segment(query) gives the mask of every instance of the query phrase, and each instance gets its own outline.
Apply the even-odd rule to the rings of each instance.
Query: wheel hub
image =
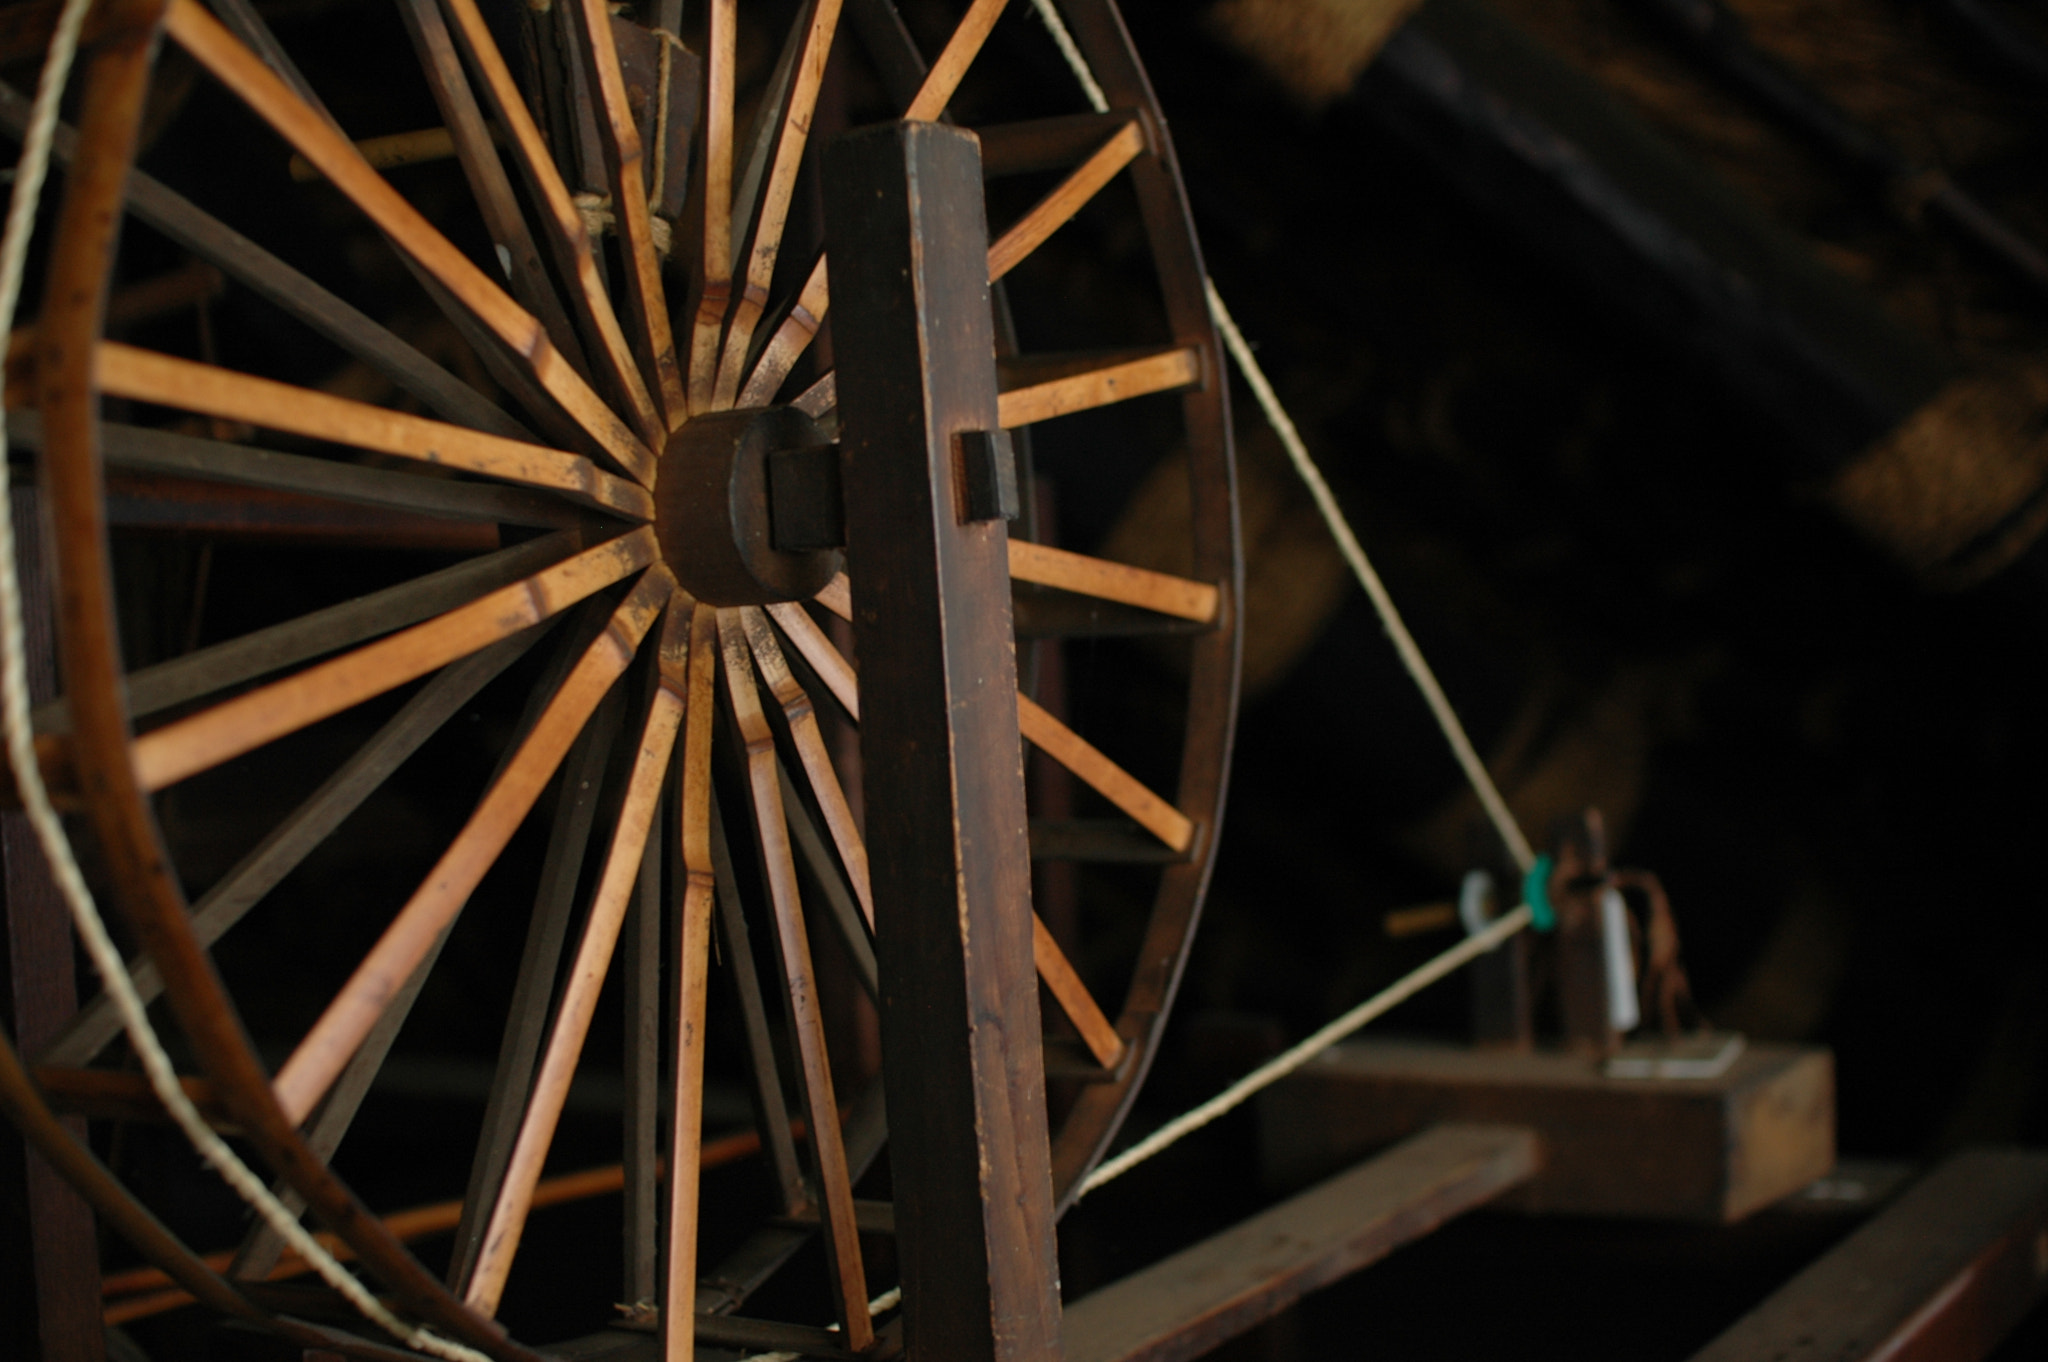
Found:
[[[826,586],[842,565],[843,523],[837,446],[827,442],[815,421],[799,409],[785,406],[710,413],[691,419],[672,434],[662,454],[656,486],[656,529],[665,560],[685,588],[701,601],[716,606],[760,605],[808,599]]]

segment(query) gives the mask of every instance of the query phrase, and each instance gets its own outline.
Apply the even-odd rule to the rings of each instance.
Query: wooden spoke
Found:
[[[658,553],[651,532],[641,529],[442,616],[150,732],[134,742],[133,762],[143,789],[157,790],[252,750],[521,631],[648,564]]]
[[[667,1270],[661,1317],[667,1358],[693,1358],[699,1193],[700,1178],[679,1171],[701,1167],[705,1018],[715,884],[711,837],[711,746],[714,728],[713,700],[719,653],[716,614],[710,607],[672,607],[691,616],[678,800],[683,894],[676,946],[675,1082],[669,1163]]]
[[[1142,127],[1133,121],[1114,134],[1091,156],[989,247],[989,273],[991,282],[1003,278],[1072,217],[1121,170],[1146,149]]]
[[[797,21],[790,24],[766,86],[752,99],[756,112],[749,135],[736,142],[734,168],[737,178],[732,205],[731,241],[735,250],[734,270],[740,272],[759,211],[765,207],[763,191],[785,128],[784,112],[787,108],[811,28],[807,15],[800,10]]]
[[[647,444],[622,422],[552,346],[539,322],[508,296],[378,175],[339,131],[302,99],[194,0],[173,0],[166,19],[166,32],[196,60],[232,90],[352,200],[402,250],[515,355],[537,383],[605,453],[642,482],[651,482],[654,456]]]
[[[687,409],[661,277],[661,260],[654,243],[640,134],[629,106],[613,32],[610,8],[604,0],[580,0],[573,13],[581,20],[581,56],[600,105],[600,138],[624,262],[625,296],[663,412],[663,433],[681,424]]]
[[[844,572],[839,572],[813,599],[842,620],[851,621],[851,601],[849,580]]]
[[[841,0],[810,0],[809,20],[795,64],[787,104],[782,108],[779,135],[753,223],[752,239],[747,246],[746,265],[728,327],[713,398],[714,407],[730,407],[740,391],[744,367],[755,331],[764,310],[787,222],[790,202],[841,7]]]
[[[1133,777],[1030,698],[1021,694],[1017,696],[1020,727],[1024,736],[1177,852],[1186,850],[1193,842],[1195,827],[1188,818]]]
[[[558,774],[548,836],[468,1178],[457,1221],[446,1280],[457,1294],[465,1291],[482,1251],[488,1220],[498,1196],[531,1090],[594,826],[614,748],[623,725],[620,695],[608,694],[573,745]],[[548,703],[574,666],[605,626],[610,613],[601,600],[581,606],[574,629],[531,694],[517,731],[520,742],[538,726]],[[508,756],[517,751],[518,741],[508,746]]]
[[[1135,110],[1125,109],[1099,113],[1093,112],[977,126],[975,132],[981,143],[984,176],[989,179],[1070,168],[1086,160],[1125,127],[1139,121]]]
[[[863,1351],[873,1340],[848,1164],[817,1003],[811,960],[776,770],[773,737],[760,703],[743,624],[737,610],[720,610],[719,628],[728,693],[745,748],[757,843],[776,925],[811,1144],[817,1167],[826,1253],[847,1348]]]
[[[846,883],[846,875],[813,820],[786,768],[778,761],[778,777],[794,846],[823,894],[830,917],[848,951],[857,979],[871,1000],[879,1000],[878,965],[873,954],[872,927]]]
[[[711,409],[726,313],[731,301],[733,268],[731,226],[735,80],[736,0],[708,0],[704,176],[701,279],[692,329],[688,396],[692,412]]]
[[[577,536],[574,531],[563,531],[447,568],[435,573],[151,666],[129,675],[125,681],[130,715],[139,718],[447,612],[554,565],[576,551]],[[33,718],[38,733],[69,727],[68,711],[62,699],[38,708]]]
[[[411,160],[453,154],[459,161],[517,301],[541,321],[556,348],[585,376],[590,372],[581,345],[553,285],[467,77],[446,19],[435,0],[401,0],[397,7],[419,55],[421,67],[446,126],[380,140],[381,148],[355,143],[371,166],[382,169],[394,152]],[[294,157],[295,176],[303,158]],[[405,159],[390,159],[388,163],[405,164]]]
[[[535,641],[538,631],[518,635],[444,669],[326,781],[192,906],[193,930],[201,945],[210,946],[245,916],[435,732]],[[45,1049],[38,1062],[66,1066],[87,1064],[120,1032],[121,1022],[111,997],[102,996],[81,1009],[64,1032]],[[145,1004],[162,992],[163,981],[153,962],[143,957],[129,964],[135,990]]]
[[[1215,620],[1221,596],[1216,586],[1012,538],[1009,542],[1009,572],[1014,579],[1134,606],[1205,624]]]
[[[410,974],[443,930],[452,922],[539,795],[600,700],[625,669],[674,585],[672,577],[659,565],[642,578],[554,696],[538,724],[480,802],[472,818],[274,1078],[277,1101],[294,1123],[302,1122],[376,1023],[395,987]]]
[[[325,459],[305,457],[155,429],[103,422],[101,427],[104,456],[109,469],[218,482],[422,514],[445,519],[552,528],[576,525],[581,514],[558,498],[523,489],[411,475]],[[33,451],[41,449],[41,421],[37,413],[22,411],[7,415],[9,439]]]
[[[1124,1044],[1044,924],[1034,912],[1034,960],[1040,976],[1082,1036],[1099,1063],[1106,1069],[1114,1069],[1121,1060]],[[804,611],[792,603],[767,608],[822,679],[826,681],[852,718],[859,720],[857,680],[851,666]],[[1095,752],[1093,756],[1130,786],[1137,784]],[[873,927],[872,909],[864,898],[869,927]],[[1031,703],[1020,695],[1020,706]]]
[[[1122,1060],[1126,1045],[1104,1014],[1041,918],[1034,912],[1034,960],[1038,974],[1077,1030],[1093,1056],[1104,1069],[1113,1070]]]
[[[666,908],[662,878],[672,852],[664,818],[673,801],[666,797],[656,816],[656,835],[646,840],[631,912],[622,936],[622,995],[625,1026],[622,1060],[622,1214],[624,1234],[623,1303],[657,1305],[660,1264],[659,1227],[660,1136],[664,1005],[664,978],[661,942]]]
[[[740,611],[743,629],[762,677],[784,713],[790,736],[869,928],[873,929],[874,913],[866,850],[820,729],[810,698],[793,676],[765,614],[752,608]]]
[[[1199,352],[1193,345],[1152,352],[1141,357],[1101,362],[1025,386],[1007,387],[998,398],[1000,423],[1005,430],[1146,395],[1200,384],[1203,376]]]
[[[309,1149],[324,1162],[331,1163],[434,968],[449,936],[445,930],[390,1000],[383,1013],[310,1120],[304,1136]],[[285,1238],[260,1218],[246,1235],[231,1264],[229,1275],[240,1280],[266,1279],[286,1249]],[[303,1212],[304,1200],[282,1179],[273,1186],[273,1192],[296,1211]]]
[[[827,372],[793,400],[792,404],[816,419],[822,420],[837,405],[836,372]]]
[[[857,721],[859,716],[857,679],[850,663],[804,610],[796,603],[780,603],[766,607],[767,611],[798,649],[812,669],[825,683],[848,716]]]
[[[820,254],[790,310],[773,334],[739,396],[738,406],[763,405],[770,401],[817,334],[829,305],[829,283],[826,257]]]
[[[933,121],[940,117],[1005,7],[1006,0],[975,0],[961,20],[937,61],[933,64],[917,94],[903,114],[906,120]]]
[[[127,210],[290,314],[375,370],[446,419],[512,439],[531,439],[531,434],[508,414],[428,357],[246,237],[235,232],[138,169],[129,174]],[[0,83],[0,123],[18,136],[28,123],[29,100]],[[76,133],[60,125],[52,148],[60,163],[69,164],[76,151]]]
[[[643,520],[652,518],[652,496],[643,488],[604,472],[582,456],[513,440],[113,342],[102,342],[97,350],[96,379],[105,393],[449,467],[560,493],[605,510]]]
[[[771,338],[737,399],[740,406],[764,405],[772,399],[818,331],[829,306],[829,285],[826,259],[821,255],[811,270],[790,311]],[[974,0],[904,113],[904,119],[930,121],[940,117],[1003,10],[1007,0]]]
[[[731,853],[716,798],[709,803],[709,826],[719,933],[739,1002],[749,1056],[749,1066],[759,1130],[767,1149],[783,1215],[793,1217],[803,1212],[810,1202],[799,1168],[774,1038],[770,1033],[766,1005],[742,900],[737,890]]]
[[[665,431],[637,367],[598,268],[588,230],[544,138],[475,0],[445,0],[454,25],[453,31],[507,140],[526,184],[547,217],[548,229],[543,233],[553,252],[558,275],[571,286],[569,299],[595,358],[600,362],[610,387],[656,449]]]
[[[509,1165],[486,1230],[482,1251],[464,1299],[484,1314],[495,1314],[531,1208],[531,1201],[569,1089],[626,914],[636,888],[683,709],[687,667],[688,611],[670,606],[660,638],[660,678],[642,726],[624,798],[574,960],[555,1013],[555,1019]]]

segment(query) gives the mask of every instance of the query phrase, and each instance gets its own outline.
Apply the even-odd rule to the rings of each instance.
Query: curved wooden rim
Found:
[[[1194,637],[1177,807],[1201,827],[1196,855],[1164,870],[1134,972],[1116,1026],[1137,1053],[1115,1080],[1085,1089],[1056,1135],[1051,1156],[1057,1213],[1064,1214],[1128,1114],[1153,1060],[1185,968],[1213,869],[1222,821],[1239,695],[1242,571],[1227,370],[1206,301],[1206,273],[1165,120],[1113,0],[1058,0],[1081,50],[1113,108],[1137,108],[1149,115],[1153,151],[1129,166],[1154,254],[1175,345],[1196,347],[1203,359],[1204,382],[1182,396],[1190,469],[1195,556],[1193,578],[1221,586],[1215,628]]]

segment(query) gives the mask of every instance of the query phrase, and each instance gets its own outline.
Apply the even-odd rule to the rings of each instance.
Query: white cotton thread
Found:
[[[1330,1047],[1423,989],[1530,926],[1531,910],[1523,904],[1475,936],[1442,953],[1244,1077],[1214,1097],[1180,1116],[1122,1153],[1098,1166],[1081,1184],[1076,1200],[1164,1150],[1170,1145],[1235,1109],[1260,1091],[1308,1063]]]
[[[1051,0],[1032,0],[1033,7],[1045,24],[1053,39],[1096,112],[1108,112],[1109,106],[1105,95]]]
[[[484,1354],[398,1319],[329,1253],[206,1123],[185,1093],[102,918],[44,784],[33,744],[21,594],[11,513],[0,513],[0,698],[8,756],[25,809],[91,959],[116,1007],[156,1095],[202,1157],[325,1280],[365,1315],[408,1346],[456,1362],[489,1362]],[[0,236],[0,335],[11,335],[25,269],[26,254],[46,177],[62,93],[75,60],[79,33],[92,0],[66,0],[51,40],[14,179],[4,236]],[[5,424],[0,421],[0,508],[11,507]]]

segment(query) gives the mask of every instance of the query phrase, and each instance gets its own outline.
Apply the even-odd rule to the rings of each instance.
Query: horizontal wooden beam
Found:
[[[1622,1079],[1606,1077],[1596,1059],[1559,1052],[1524,1052],[1366,1039],[1335,1047],[1260,1097],[1262,1143],[1268,1176],[1282,1185],[1296,1185],[1440,1121],[1484,1121],[1524,1126],[1543,1134],[1549,1151],[1543,1172],[1510,1200],[1522,1209],[1538,1212],[1728,1223],[1789,1195],[1826,1173],[1834,1162],[1834,1084],[1831,1052],[1813,1047],[1750,1044],[1720,1077],[1705,1079]]]
[[[1368,1265],[1535,1175],[1542,1154],[1535,1133],[1512,1127],[1456,1124],[1434,1127],[1349,1171],[1067,1307],[1063,1327],[1066,1362],[1174,1362],[1199,1356],[1276,1314],[1305,1295]]]
[[[1731,1362],[1761,1357],[1786,1362],[1969,1362],[1988,1356],[2041,1297],[2048,1282],[2048,1152],[1973,1149],[1956,1155],[1752,1311],[1695,1357],[1693,1362]]]

